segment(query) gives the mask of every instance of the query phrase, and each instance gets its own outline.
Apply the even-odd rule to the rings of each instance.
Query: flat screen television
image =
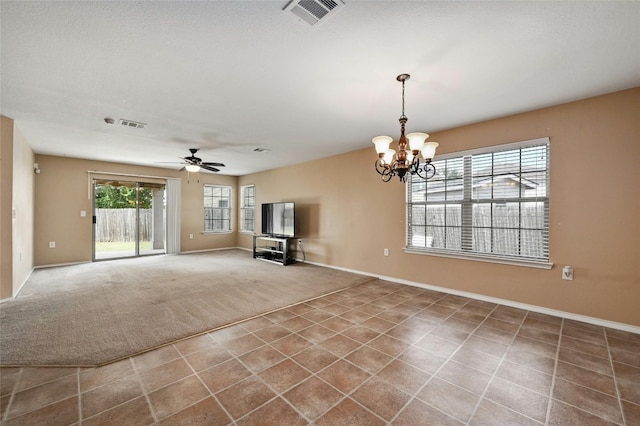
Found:
[[[279,202],[277,203],[262,203],[262,227],[261,231],[263,235],[278,237],[295,237],[295,204],[292,202]]]

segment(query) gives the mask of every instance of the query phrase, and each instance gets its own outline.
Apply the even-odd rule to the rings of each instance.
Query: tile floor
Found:
[[[201,425],[361,425],[598,425],[603,424],[640,425],[640,335],[423,289],[376,281],[285,309],[231,327],[171,345],[96,369],[60,368],[1,368],[0,405],[3,425]]]

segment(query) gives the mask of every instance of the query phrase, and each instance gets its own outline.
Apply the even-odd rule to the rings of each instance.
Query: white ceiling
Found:
[[[401,109],[401,84],[394,78],[404,72],[413,76],[406,84],[407,131],[434,131],[616,91],[640,85],[640,1],[571,2],[525,2],[348,1],[340,10],[313,28],[282,9],[288,1],[91,1],[35,2],[2,0],[1,5],[1,113],[14,119],[36,153],[159,166],[156,162],[175,161],[188,154],[188,148],[199,148],[202,160],[226,163],[223,174],[240,175],[369,147],[372,136],[387,134],[397,139]],[[148,123],[145,130],[105,125],[104,117],[121,118]],[[269,153],[252,152],[257,147],[270,149]]]

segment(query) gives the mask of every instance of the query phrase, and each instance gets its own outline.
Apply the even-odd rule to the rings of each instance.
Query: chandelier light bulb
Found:
[[[424,146],[426,139],[430,136],[426,133],[413,132],[415,133],[410,133],[406,136],[409,140],[409,147],[412,152],[420,152]]]
[[[391,149],[387,149],[384,153],[382,160],[385,164],[390,165],[393,161],[393,159],[395,154],[395,150]]]
[[[440,145],[436,142],[427,142],[429,143],[425,143],[423,148],[422,149],[422,155],[424,159],[428,161],[432,160],[435,155],[436,148]]]
[[[382,154],[386,153],[386,152],[389,148],[390,144],[393,140],[394,139],[388,136],[377,136],[372,139],[373,144],[374,143],[376,151],[379,155]]]

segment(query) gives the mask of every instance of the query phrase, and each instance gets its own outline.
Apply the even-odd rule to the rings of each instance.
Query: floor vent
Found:
[[[325,20],[340,10],[341,10],[345,3],[341,0],[293,0],[287,4],[283,10],[294,14],[300,20],[312,26],[314,26],[320,22]]]
[[[120,118],[119,123],[120,124],[124,126],[142,129],[144,129],[146,125],[145,123],[137,122],[131,120],[121,119]]]

